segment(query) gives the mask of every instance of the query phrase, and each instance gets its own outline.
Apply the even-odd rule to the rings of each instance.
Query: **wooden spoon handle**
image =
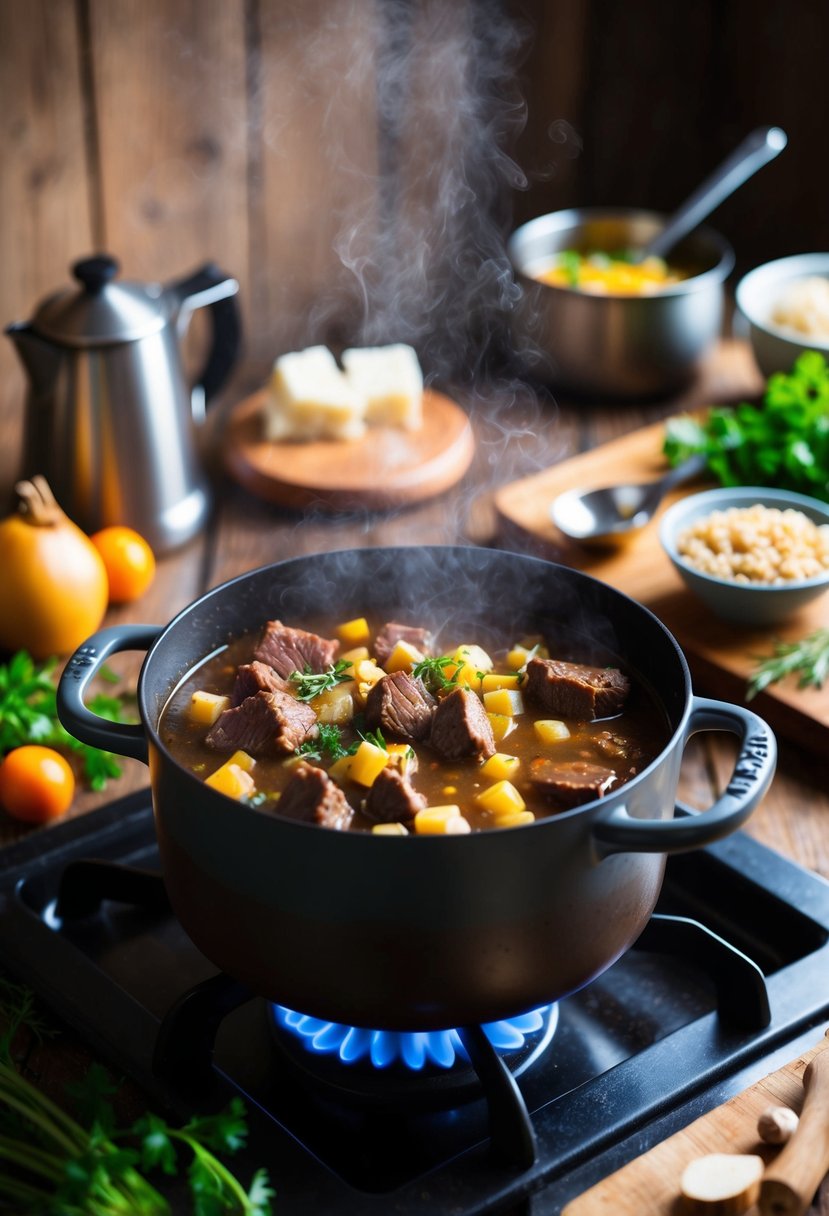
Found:
[[[792,1137],[766,1171],[761,1183],[759,1205],[761,1216],[804,1216],[820,1183],[829,1170],[829,1049],[824,1048],[812,1060],[805,1070],[803,1080],[805,1097],[798,1127]]]

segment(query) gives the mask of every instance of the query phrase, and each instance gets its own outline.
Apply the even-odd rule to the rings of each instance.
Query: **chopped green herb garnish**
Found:
[[[792,675],[798,675],[797,688],[812,687],[821,688],[829,676],[829,627],[816,631],[799,641],[791,643],[778,643],[770,656],[759,661],[748,682],[746,699],[750,700],[770,685]]]
[[[380,728],[374,731],[358,732],[361,739],[384,751],[388,750],[387,744]]]
[[[436,693],[456,686],[459,667],[456,660],[447,656],[425,658],[414,665],[412,672],[413,677],[421,680],[429,692]],[[446,669],[449,665],[455,668],[451,676],[446,676]]]
[[[576,250],[563,250],[557,254],[557,265],[565,274],[569,286],[578,286],[580,276],[581,256]]]
[[[338,684],[352,678],[352,664],[347,660],[339,659],[336,663],[331,665],[322,673],[314,673],[307,663],[302,672],[295,671],[290,674],[289,679],[296,687],[295,697],[302,701],[309,701],[334,687]]]
[[[349,748],[343,747],[341,730],[336,724],[328,723],[318,723],[318,738],[307,740],[296,749],[296,754],[310,760],[315,759],[321,762],[326,755],[332,762],[356,750],[356,744]]]

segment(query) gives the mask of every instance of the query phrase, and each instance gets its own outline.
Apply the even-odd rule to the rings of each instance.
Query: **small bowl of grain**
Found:
[[[777,372],[790,372],[797,358],[806,350],[816,350],[829,358],[829,253],[818,252],[785,257],[762,265],[747,273],[737,286],[735,296],[739,311],[747,322],[749,340],[760,371],[767,377]]]
[[[689,589],[720,618],[746,625],[771,625],[781,622],[829,589],[829,504],[798,493],[756,487],[712,489],[681,499],[664,514],[660,527],[661,545]]]

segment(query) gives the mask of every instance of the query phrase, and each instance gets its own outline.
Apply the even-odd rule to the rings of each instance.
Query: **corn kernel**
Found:
[[[344,622],[337,626],[335,631],[337,636],[343,644],[350,646],[357,646],[368,642],[371,636],[367,619],[361,617]]]
[[[254,778],[237,764],[226,762],[205,780],[205,784],[234,799],[240,799],[253,793],[255,786]]]
[[[416,834],[447,834],[450,830],[447,825],[453,820],[462,818],[459,806],[455,805],[428,806],[415,815],[414,824]]]
[[[402,823],[396,822],[380,823],[372,825],[372,834],[378,835],[399,836],[407,836],[409,833],[407,829]]]
[[[484,693],[483,700],[486,710],[492,713],[514,716],[520,714],[525,710],[521,693],[517,690],[505,689],[501,689]]]
[[[231,707],[230,697],[199,690],[192,694],[188,711],[188,716],[192,722],[201,725],[209,726],[214,724],[223,711]]]
[[[476,795],[475,800],[480,806],[497,817],[504,814],[508,814],[524,810],[526,805],[518,790],[508,780],[501,780]]]
[[[516,728],[517,724],[512,716],[487,712],[487,717],[490,723],[496,743],[500,743]]]
[[[457,786],[451,785],[447,785],[442,788],[441,792],[443,795],[448,797],[456,794],[458,790]]]
[[[503,674],[489,673],[484,675],[480,683],[482,692],[496,691],[500,689],[506,689],[517,690],[523,682],[522,677],[518,674]]]
[[[421,662],[425,655],[415,647],[401,638],[395,645],[385,664],[385,670],[389,673],[401,670],[410,672],[417,663]]]
[[[538,720],[533,723],[535,733],[539,740],[545,743],[553,743],[570,737],[570,731],[566,724],[560,720]]]
[[[486,778],[494,781],[514,777],[520,767],[520,761],[518,757],[496,752],[483,765],[481,771]]]
[[[378,747],[364,739],[353,756],[349,772],[349,779],[370,788],[376,778],[389,762],[389,753],[384,749]]]
[[[535,816],[532,811],[523,810],[495,816],[494,825],[497,828],[503,828],[521,826],[535,822]]]

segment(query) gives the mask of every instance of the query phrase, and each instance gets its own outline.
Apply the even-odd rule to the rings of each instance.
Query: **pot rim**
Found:
[[[382,552],[392,556],[415,550],[481,554],[481,547],[472,545],[413,545],[369,546],[301,555],[266,564],[244,572],[210,589],[182,609],[159,633],[148,650],[141,667],[137,685],[137,701],[141,722],[150,744],[201,790],[201,797],[207,797],[216,807],[223,805],[235,815],[244,814],[263,815],[259,809],[231,799],[209,786],[180,762],[165,744],[147,710],[145,688],[147,673],[156,652],[170,633],[192,613],[200,610],[216,596],[267,571],[295,563],[312,561],[316,558]],[[690,671],[682,649],[668,628],[649,608],[607,583],[581,571],[545,559],[506,550],[494,549],[488,552],[496,560],[500,556],[562,571],[569,577],[599,585],[604,592],[634,606],[665,636],[675,653],[684,681],[684,702],[681,716],[669,738],[651,762],[639,773],[607,796],[615,802],[621,793],[641,785],[684,735],[692,707],[693,693]],[[467,836],[411,835],[406,839],[421,841],[420,848],[495,847],[480,843],[489,839],[498,840],[501,833],[527,831],[594,812],[605,801],[601,798],[536,820],[531,824],[481,831]],[[283,829],[319,833],[320,825],[280,816],[275,810],[266,814]],[[341,839],[382,841],[384,837],[367,832],[333,832]],[[167,693],[158,719],[159,723],[173,695],[195,668],[192,664]],[[198,661],[202,662],[225,649],[226,643]],[[662,699],[651,689],[662,712],[668,716]],[[361,844],[344,847],[366,847]]]

